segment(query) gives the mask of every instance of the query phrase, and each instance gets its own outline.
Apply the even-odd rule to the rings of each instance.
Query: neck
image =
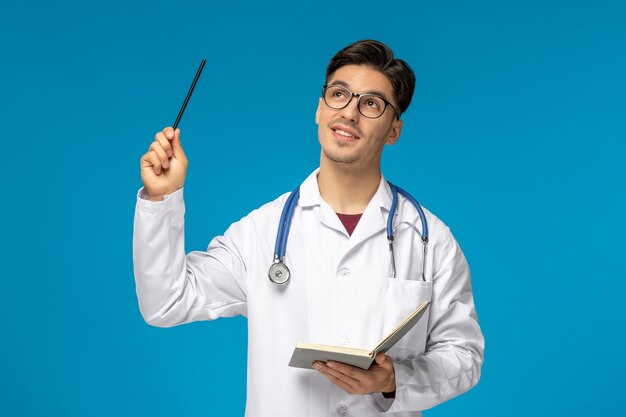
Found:
[[[360,169],[349,164],[336,163],[322,157],[320,163],[320,170],[317,179],[320,193],[325,202],[328,203],[335,212],[343,214],[362,214],[378,189],[380,183],[381,175],[379,166],[365,167]]]

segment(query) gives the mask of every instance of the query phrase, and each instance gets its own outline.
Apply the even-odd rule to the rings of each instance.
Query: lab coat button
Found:
[[[347,338],[343,337],[339,340],[340,345],[343,346],[347,346],[349,342],[349,340]]]
[[[338,404],[336,408],[337,413],[340,415],[344,415],[346,414],[348,410],[348,406],[344,404]]]
[[[350,275],[350,270],[347,268],[343,268],[339,271],[339,275],[345,277]]]

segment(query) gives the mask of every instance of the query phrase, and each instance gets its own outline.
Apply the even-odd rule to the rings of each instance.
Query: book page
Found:
[[[407,333],[411,330],[420,319],[426,310],[427,306],[429,305],[429,301],[424,301],[414,312],[405,319],[388,335],[380,343],[374,350],[374,357],[379,352],[383,351],[384,352],[388,351],[399,340]]]

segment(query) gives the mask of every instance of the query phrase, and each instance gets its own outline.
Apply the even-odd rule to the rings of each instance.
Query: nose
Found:
[[[345,108],[341,109],[341,117],[354,122],[358,121],[360,114],[359,115],[358,105],[359,97],[353,96],[348,104]]]

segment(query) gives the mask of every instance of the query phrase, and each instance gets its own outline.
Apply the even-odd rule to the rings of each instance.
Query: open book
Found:
[[[417,309],[406,318],[372,350],[360,349],[336,346],[318,344],[302,343],[298,343],[295,348],[288,366],[310,369],[313,369],[311,364],[315,361],[320,361],[325,362],[330,360],[344,363],[368,370],[372,364],[377,353],[387,351],[399,340],[415,326],[426,310],[430,301],[424,301]]]

